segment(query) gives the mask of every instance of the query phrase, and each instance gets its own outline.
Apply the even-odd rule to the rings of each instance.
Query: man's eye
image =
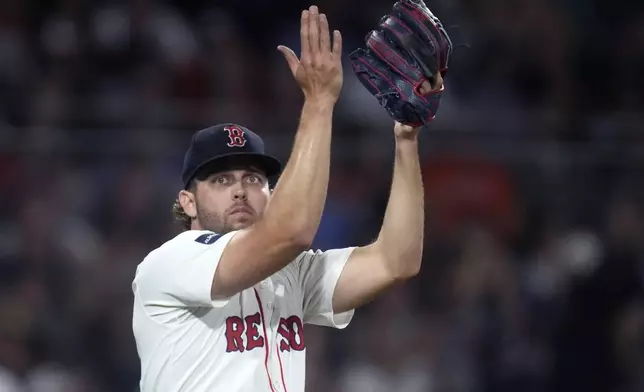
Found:
[[[249,183],[254,184],[263,184],[264,182],[264,178],[259,175],[251,175],[246,178],[246,179]]]
[[[224,176],[218,176],[214,178],[213,177],[213,182],[219,184],[226,184],[227,182],[227,178]]]

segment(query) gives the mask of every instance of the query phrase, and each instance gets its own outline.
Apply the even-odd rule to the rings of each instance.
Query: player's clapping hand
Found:
[[[343,82],[343,77],[341,61],[342,45],[342,39],[339,31],[334,30],[332,42],[327,18],[325,14],[321,14],[316,6],[312,6],[307,10],[302,11],[300,32],[301,40],[301,55],[299,59],[291,49],[281,45],[277,49],[282,52],[296,80],[304,92],[305,98],[317,100],[328,100],[333,103],[337,101]]]

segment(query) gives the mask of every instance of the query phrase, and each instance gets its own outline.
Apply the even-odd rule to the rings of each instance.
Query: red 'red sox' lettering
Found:
[[[303,328],[303,324],[300,318],[296,316],[292,316],[287,319],[281,318],[279,323],[278,332],[283,338],[280,343],[280,351],[290,351],[291,348],[296,351],[302,351],[305,347]]]
[[[226,352],[240,352],[249,351],[259,347],[264,347],[266,337],[262,336],[263,332],[260,313],[256,313],[248,316],[243,319],[237,316],[231,316],[226,319],[226,328],[225,335],[227,342]],[[296,351],[302,351],[305,347],[303,328],[303,324],[301,320],[298,316],[291,316],[287,318],[281,318],[278,328],[278,333],[280,337],[279,346],[280,351],[289,351],[292,349]]]
[[[243,322],[241,318],[236,316],[231,316],[226,319],[226,330],[225,334],[227,341],[227,347],[226,352],[231,352],[238,351],[243,352],[245,349],[242,334],[244,330]]]
[[[261,325],[261,319],[259,313],[256,313],[245,318],[246,324],[246,329],[247,345],[246,349],[249,351],[255,348],[264,346],[264,337],[260,336],[258,327]]]

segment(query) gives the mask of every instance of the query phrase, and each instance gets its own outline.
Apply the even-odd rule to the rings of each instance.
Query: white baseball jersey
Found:
[[[226,299],[212,300],[211,285],[223,250],[235,233],[231,232],[221,236],[208,231],[188,231],[180,234],[149,254],[138,266],[132,287],[134,293],[133,330],[141,363],[140,392],[262,392],[304,392],[306,342],[302,324],[313,324],[345,329],[355,311],[333,314],[332,297],[338,279],[349,256],[354,248],[304,252],[282,270],[254,286]]]

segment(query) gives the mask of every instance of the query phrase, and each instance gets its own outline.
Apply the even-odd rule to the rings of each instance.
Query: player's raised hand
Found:
[[[291,49],[282,45],[278,46],[278,50],[283,54],[296,80],[302,89],[307,99],[316,99],[329,100],[335,104],[337,100],[343,84],[343,76],[341,60],[342,46],[342,38],[339,31],[334,31],[332,40],[326,15],[319,13],[317,6],[312,6],[307,10],[303,11],[301,17],[301,28],[300,32],[301,42],[301,55],[299,59]]]
[[[415,127],[408,125],[403,124],[395,120],[394,132],[396,137],[403,139],[412,139],[418,136],[419,130],[423,127]],[[419,88],[419,92],[424,95],[427,95],[433,92],[438,91],[443,87],[443,80],[442,75],[438,74],[433,87],[429,81],[424,81]]]

